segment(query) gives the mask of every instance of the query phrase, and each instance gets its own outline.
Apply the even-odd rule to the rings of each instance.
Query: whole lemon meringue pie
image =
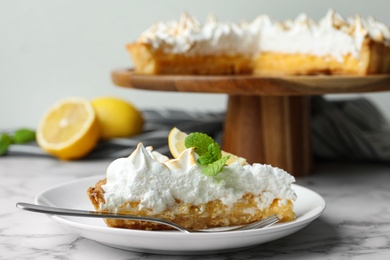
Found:
[[[126,45],[134,64],[136,73],[147,74],[253,74],[280,75],[319,74],[340,74],[363,75],[390,72],[390,31],[388,27],[371,17],[364,19],[359,16],[351,17],[346,20],[330,9],[325,17],[316,22],[304,14],[299,15],[295,20],[277,21],[266,15],[259,16],[251,22],[221,22],[211,16],[204,24],[185,12],[178,21],[156,23],[143,33],[136,42]]]

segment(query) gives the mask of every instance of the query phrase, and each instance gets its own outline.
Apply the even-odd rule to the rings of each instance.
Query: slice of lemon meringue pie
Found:
[[[219,156],[220,150],[217,144],[210,145],[206,143],[206,147],[214,146],[202,152],[201,146],[191,147],[183,151],[177,159],[171,159],[139,143],[134,152],[127,158],[118,158],[108,166],[106,177],[88,189],[88,195],[96,210],[106,212],[114,212],[161,218],[174,222],[188,229],[201,229],[241,225],[260,220],[276,213],[281,221],[290,221],[294,219],[293,202],[297,197],[291,187],[294,177],[282,170],[269,165],[257,164],[246,164],[242,165],[238,162],[226,165],[227,158]],[[148,222],[114,219],[104,219],[108,226],[115,227],[148,230],[158,230],[171,229],[167,226]]]

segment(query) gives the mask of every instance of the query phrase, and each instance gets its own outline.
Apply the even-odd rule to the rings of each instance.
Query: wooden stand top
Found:
[[[244,75],[223,75],[219,76],[193,75],[143,75],[134,73],[132,69],[119,69],[113,71],[111,75],[114,83],[119,86],[139,89],[159,91],[189,92],[208,93],[221,93],[233,95],[257,95],[280,96],[297,96],[350,93],[357,93],[386,91],[390,90],[390,74],[383,74],[362,76],[342,75],[316,75],[282,76]]]

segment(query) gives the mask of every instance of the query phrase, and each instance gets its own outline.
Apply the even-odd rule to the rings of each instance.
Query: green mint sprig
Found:
[[[226,163],[230,156],[226,156],[222,157],[220,146],[209,136],[207,134],[195,132],[187,136],[185,140],[185,144],[186,148],[194,147],[196,152],[199,156],[197,163],[201,165],[207,166],[203,169],[202,173],[209,176],[215,176],[222,171]]]
[[[17,130],[13,133],[0,133],[0,156],[5,155],[7,152],[11,144],[21,144],[33,141],[35,140],[35,131],[27,128],[22,128]]]

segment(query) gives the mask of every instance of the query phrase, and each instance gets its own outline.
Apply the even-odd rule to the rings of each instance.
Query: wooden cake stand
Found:
[[[358,93],[390,90],[390,75],[354,76],[329,76],[325,75],[311,76],[290,76],[276,77],[249,75],[215,76],[179,75],[137,75],[131,70],[124,69],[112,71],[112,81],[119,86],[147,90],[207,93],[223,93],[229,95],[224,129],[223,149],[227,151],[245,158],[251,163],[255,162],[269,164],[283,169],[296,176],[308,175],[312,170],[312,154],[310,140],[310,96],[337,93]]]

